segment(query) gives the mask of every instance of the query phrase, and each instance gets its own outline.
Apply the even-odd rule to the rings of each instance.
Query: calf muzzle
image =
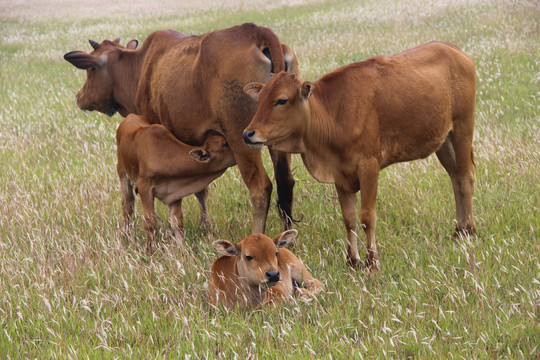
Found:
[[[281,280],[280,276],[280,272],[277,270],[272,270],[267,272],[266,273],[267,281],[270,283],[276,283]]]

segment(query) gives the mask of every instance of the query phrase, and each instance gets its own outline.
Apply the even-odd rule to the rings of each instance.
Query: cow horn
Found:
[[[97,48],[101,45],[99,43],[94,40],[90,39],[89,42],[91,46],[92,46],[94,50],[99,49]]]
[[[120,38],[121,37],[117,36],[114,41],[114,42],[119,43],[120,43]]]

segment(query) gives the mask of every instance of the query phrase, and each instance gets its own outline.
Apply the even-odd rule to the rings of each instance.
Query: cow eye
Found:
[[[228,149],[229,145],[228,142],[225,142],[223,145],[223,147],[227,147]]]
[[[250,261],[253,260],[253,257],[249,255],[247,255],[245,256],[246,260]]]
[[[279,252],[276,252],[276,256],[279,256]]]
[[[277,100],[277,101],[274,106],[283,105],[285,105],[287,103],[288,99],[281,99]]]

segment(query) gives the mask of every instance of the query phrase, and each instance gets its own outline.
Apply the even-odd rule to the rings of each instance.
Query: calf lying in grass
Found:
[[[209,284],[210,302],[214,305],[223,304],[229,307],[233,307],[237,305],[254,306],[269,302],[277,304],[291,297],[297,293],[307,297],[312,296],[322,289],[322,284],[312,276],[302,262],[290,251],[285,249],[297,236],[297,230],[287,230],[273,239],[263,234],[252,234],[237,244],[223,240],[214,242],[213,246],[224,255],[213,263]],[[306,288],[299,288],[302,284]]]
[[[124,229],[125,233],[129,235],[129,221],[134,209],[134,202],[133,185],[137,187],[143,208],[144,224],[147,240],[147,251],[151,252],[157,217],[154,210],[154,197],[160,199],[164,204],[169,205],[171,225],[176,239],[181,244],[183,243],[182,234],[183,221],[181,204],[182,198],[188,195],[202,191],[214,180],[223,174],[227,168],[235,164],[235,158],[224,137],[217,135],[209,137],[202,147],[192,147],[181,142],[169,131],[163,125],[151,124],[144,117],[131,114],[122,121],[117,130],[116,136],[118,161],[117,168],[121,183],[122,201],[125,224]],[[201,223],[209,222],[206,208],[201,208]]]

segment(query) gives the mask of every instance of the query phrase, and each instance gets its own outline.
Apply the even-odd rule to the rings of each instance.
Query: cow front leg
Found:
[[[361,261],[358,251],[357,240],[357,198],[356,193],[348,192],[336,184],[336,188],[346,229],[348,246],[347,249],[347,262],[352,268],[358,267]]]
[[[133,186],[130,180],[124,172],[120,177],[121,185],[122,199],[122,203],[124,223],[122,227],[122,231],[125,236],[130,237],[130,226],[129,228],[130,219],[134,211],[134,202],[135,200],[133,192]]]
[[[157,222],[157,217],[155,213],[154,204],[154,197],[152,191],[152,187],[144,182],[139,180],[138,186],[139,194],[141,201],[143,209],[143,224],[146,235],[146,250],[148,254],[152,254],[152,245],[155,233],[156,226]]]
[[[376,200],[377,196],[378,180],[380,168],[378,164],[374,159],[361,164],[359,177],[360,181],[361,203],[360,218],[361,226],[363,227],[366,237],[367,244],[366,248],[367,252],[366,257],[366,266],[370,271],[380,269],[379,259],[376,244],[375,232],[376,228]]]

